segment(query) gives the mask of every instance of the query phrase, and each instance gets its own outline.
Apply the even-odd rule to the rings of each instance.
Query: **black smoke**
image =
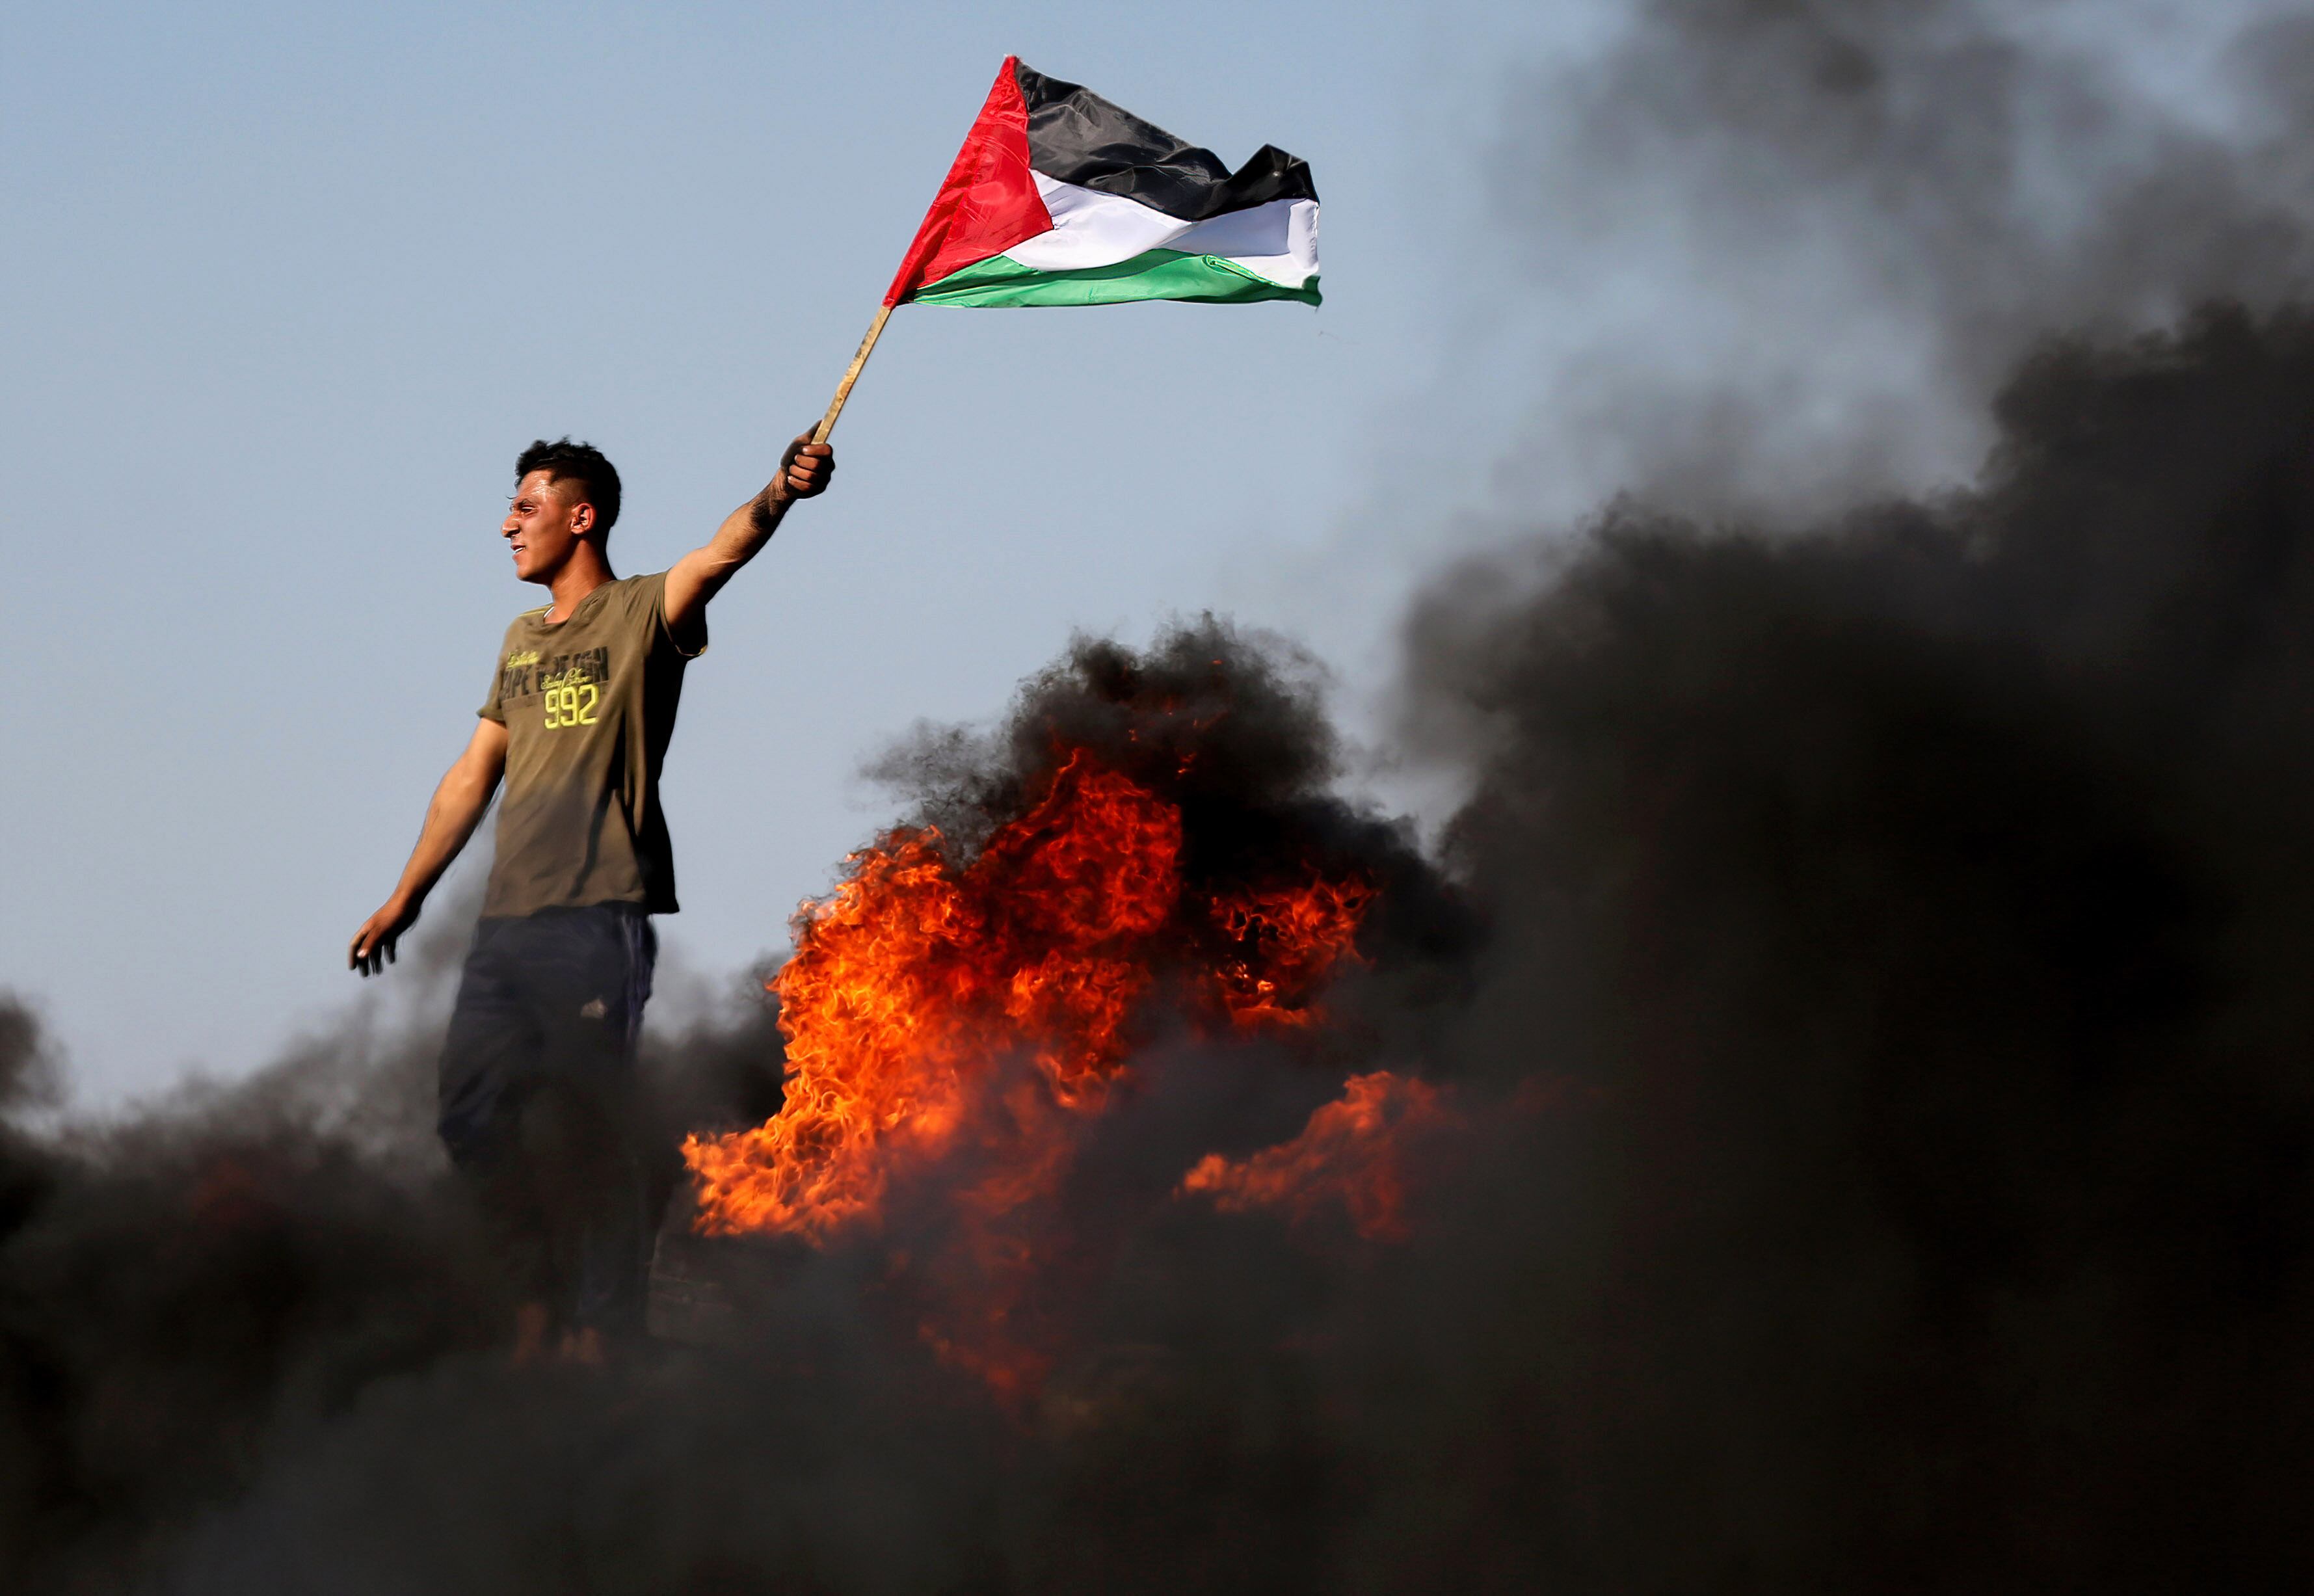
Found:
[[[1481,1382],[1523,1422],[1462,1442],[1527,1465],[1525,1576],[1584,1590],[2265,1588],[2304,1578],[2314,1548],[2287,1486],[2310,1466],[2307,1346],[2314,1307],[2314,1117],[2308,1071],[2314,733],[2314,321],[2212,309],[2175,335],[2046,348],[2001,396],[2001,443],[1981,485],[1931,502],[1886,503],[1775,539],[1619,508],[1510,603],[1499,567],[1433,593],[1416,618],[1415,727],[1479,772],[1447,842],[1458,875],[1483,889],[1497,932],[1453,1053],[1477,1077],[1565,1076],[1577,1110],[1552,1208],[1512,1202],[1535,1226],[1524,1316],[1510,1266],[1467,1309],[1500,1324],[1508,1346]]]
[[[1541,375],[1539,409],[1501,469],[1516,492],[1571,512],[1621,489],[1697,516],[1831,512],[1857,497],[1965,477],[1991,439],[1989,401],[2041,339],[2062,330],[2118,337],[2168,326],[2213,295],[2267,311],[2303,293],[2314,270],[2314,180],[2306,84],[2314,16],[2294,0],[2211,0],[2204,5],[2074,5],[2061,0],[1638,0],[1602,21],[1600,41],[1527,68],[1484,172],[1488,205],[1513,238],[1474,359],[1519,360]]]
[[[374,1384],[491,1343],[501,1306],[470,1225],[412,1134],[409,1101],[428,1051],[412,1038],[370,1045],[350,1026],[343,1035],[313,1040],[238,1087],[190,1086],[165,1104],[115,1120],[36,1135],[0,1122],[0,1583],[22,1591],[137,1589],[204,1516],[235,1499],[267,1451],[328,1425]],[[45,1051],[34,1018],[13,1001],[0,1014],[0,1079],[22,1094]]]

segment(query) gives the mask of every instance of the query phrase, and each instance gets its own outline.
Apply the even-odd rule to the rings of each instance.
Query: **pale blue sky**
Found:
[[[661,569],[762,482],[782,441],[819,411],[1003,55],[1077,81],[1236,162],[1267,140],[1310,160],[1322,197],[1325,305],[899,312],[837,433],[842,476],[714,605],[712,652],[691,675],[666,784],[685,912],[663,927],[675,962],[715,978],[784,943],[786,918],[888,814],[856,770],[916,719],[986,719],[1079,628],[1142,638],[1168,615],[1212,608],[1301,637],[1338,669],[1349,724],[1371,731],[1397,620],[1415,583],[1511,519],[1561,523],[1630,481],[1696,481],[1693,440],[1743,436],[1741,487],[1903,485],[1961,475],[1984,438],[1977,401],[1939,373],[1939,326],[1965,306],[1857,191],[1783,194],[1770,165],[1756,218],[1691,143],[1634,154],[1576,144],[1555,108],[1579,103],[1629,0],[1320,4],[393,6],[29,3],[0,19],[0,532],[9,579],[0,593],[0,982],[37,1002],[67,1050],[82,1102],[103,1104],[199,1069],[237,1073],[363,997],[342,965],[346,939],[393,885],[434,780],[467,736],[506,619],[530,604],[495,533],[520,445],[569,431],[606,449],[628,487],[613,553],[622,571]],[[2215,137],[2222,38],[2274,0],[1985,0]],[[2089,196],[2131,157],[2077,149],[2053,121],[2013,202]],[[1568,221],[1561,198],[1606,183]]]
[[[684,904],[667,940],[695,968],[733,969],[783,940],[786,916],[884,816],[854,771],[915,719],[986,718],[1079,627],[1143,636],[1165,614],[1210,606],[1298,629],[1296,567],[1376,492],[1375,450],[1419,436],[1454,272],[1482,187],[1458,160],[1555,19],[1521,7],[1152,5],[18,5],[0,27],[0,410],[9,776],[0,816],[0,982],[36,1001],[67,1048],[84,1101],[162,1084],[191,1065],[236,1072],[356,995],[341,947],[393,882],[435,778],[465,738],[506,618],[530,604],[494,533],[519,445],[568,431],[605,447],[628,484],[613,552],[623,571],[660,569],[761,482],[782,440],[820,409],[1003,54],[1014,51],[1237,160],[1270,140],[1312,161],[1324,200],[1327,306],[900,313],[837,434],[843,476],[714,606],[711,655],[691,676],[666,787]]]

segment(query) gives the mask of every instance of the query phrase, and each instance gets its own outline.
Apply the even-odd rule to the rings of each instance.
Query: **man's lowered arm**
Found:
[[[811,442],[809,432],[799,436],[783,454],[780,470],[759,493],[728,516],[711,541],[684,556],[667,571],[664,597],[667,623],[679,641],[698,636],[708,602],[772,537],[791,503],[824,492],[835,471],[831,447]]]
[[[503,722],[480,717],[468,746],[441,780],[429,803],[421,834],[392,895],[360,928],[349,947],[349,966],[366,976],[378,973],[394,958],[398,938],[418,920],[424,899],[473,833],[504,776],[508,732]]]

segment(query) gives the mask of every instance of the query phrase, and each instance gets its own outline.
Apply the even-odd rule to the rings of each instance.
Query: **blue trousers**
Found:
[[[624,1336],[642,1328],[652,1230],[649,1149],[642,1144],[636,1080],[636,1045],[655,961],[656,935],[639,904],[602,904],[481,920],[465,966],[440,1063],[438,1132],[456,1168],[473,1181],[487,1223],[520,1299],[544,1304],[558,1322]]]

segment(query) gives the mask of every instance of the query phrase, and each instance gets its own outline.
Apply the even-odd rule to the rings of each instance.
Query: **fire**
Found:
[[[1421,1080],[1382,1071],[1348,1078],[1342,1098],[1319,1107],[1295,1138],[1237,1161],[1209,1153],[1183,1177],[1179,1193],[1206,1195],[1223,1212],[1280,1208],[1295,1222],[1304,1222],[1332,1204],[1346,1210],[1356,1234],[1367,1240],[1402,1240],[1407,1237],[1405,1156],[1407,1141],[1426,1131],[1453,1126],[1458,1118],[1444,1103],[1439,1089]]]
[[[1287,1006],[1293,993],[1312,991],[1345,957],[1355,957],[1354,939],[1373,888],[1356,879],[1338,882],[1320,881],[1305,887],[1244,891],[1215,898],[1214,918],[1247,952],[1225,961],[1215,970],[1223,1005],[1241,1024],[1307,1025],[1316,1016],[1312,1010]]]
[[[795,953],[773,981],[789,1049],[785,1101],[776,1116],[749,1132],[687,1140],[684,1154],[698,1183],[698,1228],[705,1233],[785,1232],[821,1243],[847,1224],[874,1215],[895,1163],[934,1157],[950,1146],[968,1117],[987,1117],[976,1090],[991,1063],[1011,1055],[1031,1059],[1053,1102],[1077,1113],[1098,1109],[1125,1056],[1127,1018],[1168,960],[1210,939],[1186,923],[1179,807],[1076,751],[1060,767],[1043,798],[959,869],[944,857],[937,831],[898,829],[850,860],[851,874],[827,899],[804,904],[795,925]],[[1218,895],[1206,907],[1226,946],[1205,973],[1224,1011],[1240,1024],[1308,1023],[1310,992],[1346,957],[1373,890],[1362,882],[1320,881]],[[1018,1176],[998,1182],[1009,1190],[1044,1184]]]
[[[831,896],[799,912],[795,954],[773,979],[789,1057],[785,1100],[778,1115],[751,1132],[686,1142],[684,1155],[699,1182],[699,1229],[709,1233],[787,1231],[817,1242],[877,1208],[893,1158],[933,1156],[949,1146],[966,1117],[976,1075],[997,1056],[1025,1051],[1064,1104],[1091,1105],[1121,1054],[1126,1014],[1151,974],[1130,953],[1167,919],[1179,891],[1179,812],[1138,787],[1078,757],[1067,762],[1040,805],[1005,829],[961,872],[943,859],[936,830],[898,830],[851,859],[852,874]]]
[[[1316,989],[1356,953],[1354,940],[1374,889],[1296,862],[1285,878],[1216,890],[1187,880],[1179,805],[1077,750],[1062,760],[1038,800],[960,864],[935,829],[898,828],[850,860],[847,877],[826,899],[804,904],[794,923],[794,954],[773,980],[788,1049],[784,1103],[775,1116],[751,1130],[685,1141],[702,1233],[791,1235],[817,1248],[877,1224],[896,1181],[939,1171],[942,1238],[909,1265],[932,1301],[921,1333],[946,1358],[1011,1392],[1032,1388],[1045,1364],[1022,1324],[1039,1261],[1032,1241],[1068,1175],[1082,1124],[1103,1110],[1126,1071],[1137,1015],[1161,996],[1192,1021],[1247,1029],[1311,1025]]]

